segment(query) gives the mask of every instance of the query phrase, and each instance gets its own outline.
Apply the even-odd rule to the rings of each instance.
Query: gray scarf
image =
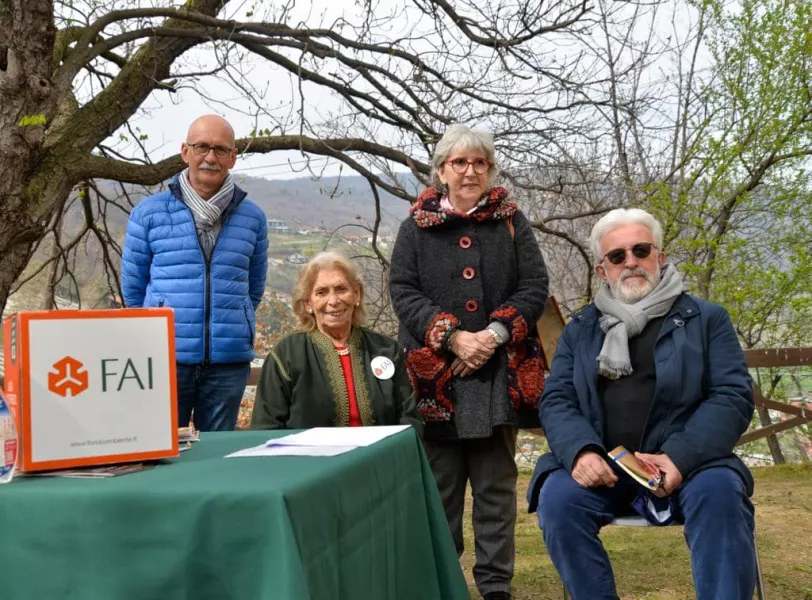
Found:
[[[207,259],[210,257],[221,228],[221,216],[232,200],[235,186],[230,172],[226,177],[220,189],[208,200],[202,199],[193,188],[188,178],[189,170],[187,167],[180,175],[179,181],[184,202],[192,212],[197,232],[203,252]]]
[[[600,319],[600,326],[606,335],[598,360],[600,374],[610,379],[616,379],[633,373],[629,355],[628,340],[640,334],[650,319],[667,315],[676,299],[683,291],[683,277],[671,263],[666,263],[661,272],[661,279],[656,288],[635,304],[626,304],[614,299],[607,283],[602,284],[595,298],[595,305],[603,313]]]

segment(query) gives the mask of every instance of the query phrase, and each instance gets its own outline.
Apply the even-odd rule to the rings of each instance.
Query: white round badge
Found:
[[[386,380],[392,378],[395,372],[395,366],[391,359],[383,356],[377,356],[372,359],[371,364],[372,371],[375,377],[379,379]]]

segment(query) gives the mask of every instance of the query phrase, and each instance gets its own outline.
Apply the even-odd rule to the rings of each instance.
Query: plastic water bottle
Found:
[[[1,393],[0,394],[0,453],[0,484],[9,482],[13,479],[17,454],[17,438],[16,429],[14,425],[14,419]]]

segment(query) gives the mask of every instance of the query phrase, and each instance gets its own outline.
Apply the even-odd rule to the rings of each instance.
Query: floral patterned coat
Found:
[[[407,366],[415,387],[417,404],[426,422],[425,436],[430,439],[480,438],[490,436],[494,426],[538,427],[537,407],[543,388],[542,361],[536,326],[548,293],[548,279],[545,265],[530,223],[513,202],[507,200],[507,190],[496,187],[490,191],[470,215],[442,208],[438,191],[428,187],[410,210],[410,216],[401,225],[391,260],[390,289],[393,308],[399,320],[399,340],[405,349]],[[453,377],[450,368],[454,355],[444,347],[445,338],[455,328],[476,333],[493,321],[500,321],[512,336],[483,367],[468,377]]]

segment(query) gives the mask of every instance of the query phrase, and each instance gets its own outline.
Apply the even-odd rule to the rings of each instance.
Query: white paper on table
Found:
[[[269,447],[292,446],[329,447],[366,447],[404,430],[408,429],[411,425],[398,425],[394,426],[335,427],[322,427],[312,428],[299,433],[269,440],[265,445]]]
[[[348,452],[356,448],[349,446],[320,446],[316,447],[312,446],[269,446],[262,444],[263,445],[245,449],[226,455],[226,458],[243,457],[272,456],[334,456]]]

